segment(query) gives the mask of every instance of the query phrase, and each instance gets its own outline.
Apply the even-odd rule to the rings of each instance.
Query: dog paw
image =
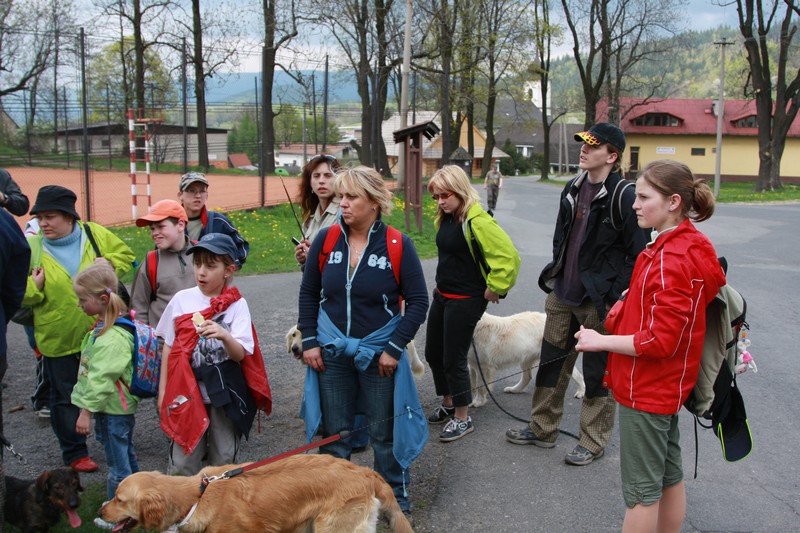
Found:
[[[574,394],[574,397],[578,399],[582,399],[584,397],[585,393],[585,391],[579,390]]]
[[[475,398],[471,404],[470,403],[470,407],[480,407],[486,404],[487,400],[484,398]]]
[[[505,393],[518,394],[524,392],[524,389],[518,389],[514,386],[508,386],[510,387],[506,387],[503,389]]]

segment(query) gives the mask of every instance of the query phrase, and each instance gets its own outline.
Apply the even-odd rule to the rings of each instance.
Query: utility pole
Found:
[[[717,106],[717,120],[716,143],[716,159],[714,185],[714,194],[715,198],[719,198],[721,174],[722,131],[724,108],[725,50],[725,46],[734,44],[735,43],[724,38],[720,41],[713,42],[720,47],[721,57],[719,92],[719,96]]]
[[[408,124],[408,104],[409,80],[411,40],[411,28],[413,13],[413,0],[407,0],[406,5],[406,21],[404,37],[403,59],[401,77],[400,123],[400,129],[406,128]],[[406,179],[406,169],[407,165],[405,148],[398,152],[398,174],[397,176],[399,189],[404,190]]]

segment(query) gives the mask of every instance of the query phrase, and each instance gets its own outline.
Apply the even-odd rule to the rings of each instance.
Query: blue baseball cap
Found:
[[[232,238],[226,234],[218,233],[210,233],[205,235],[196,243],[187,249],[186,253],[191,254],[198,249],[206,249],[217,255],[228,255],[233,260],[237,267],[241,266],[237,258],[238,251]]]

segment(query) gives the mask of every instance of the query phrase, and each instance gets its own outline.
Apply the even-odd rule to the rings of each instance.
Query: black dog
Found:
[[[83,491],[78,472],[68,467],[43,472],[36,480],[23,480],[5,475],[6,492],[5,507],[5,521],[16,526],[24,533],[44,533],[59,522],[62,512],[68,516],[70,525],[74,528],[80,527],[81,523],[77,510],[81,503],[79,492]]]

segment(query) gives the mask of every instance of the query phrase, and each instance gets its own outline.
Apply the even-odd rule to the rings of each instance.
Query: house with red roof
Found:
[[[651,161],[659,159],[673,159],[687,164],[698,177],[713,178],[716,164],[717,100],[707,99],[662,99],[620,98],[620,128],[626,133],[627,147],[623,157],[623,165],[628,169],[629,177],[633,177],[639,169]],[[723,105],[721,179],[725,181],[756,181],[759,165],[755,101],[751,100],[726,100]],[[794,121],[788,132],[781,167],[782,181],[800,184],[800,117]],[[598,104],[598,122],[607,120],[607,100]]]

